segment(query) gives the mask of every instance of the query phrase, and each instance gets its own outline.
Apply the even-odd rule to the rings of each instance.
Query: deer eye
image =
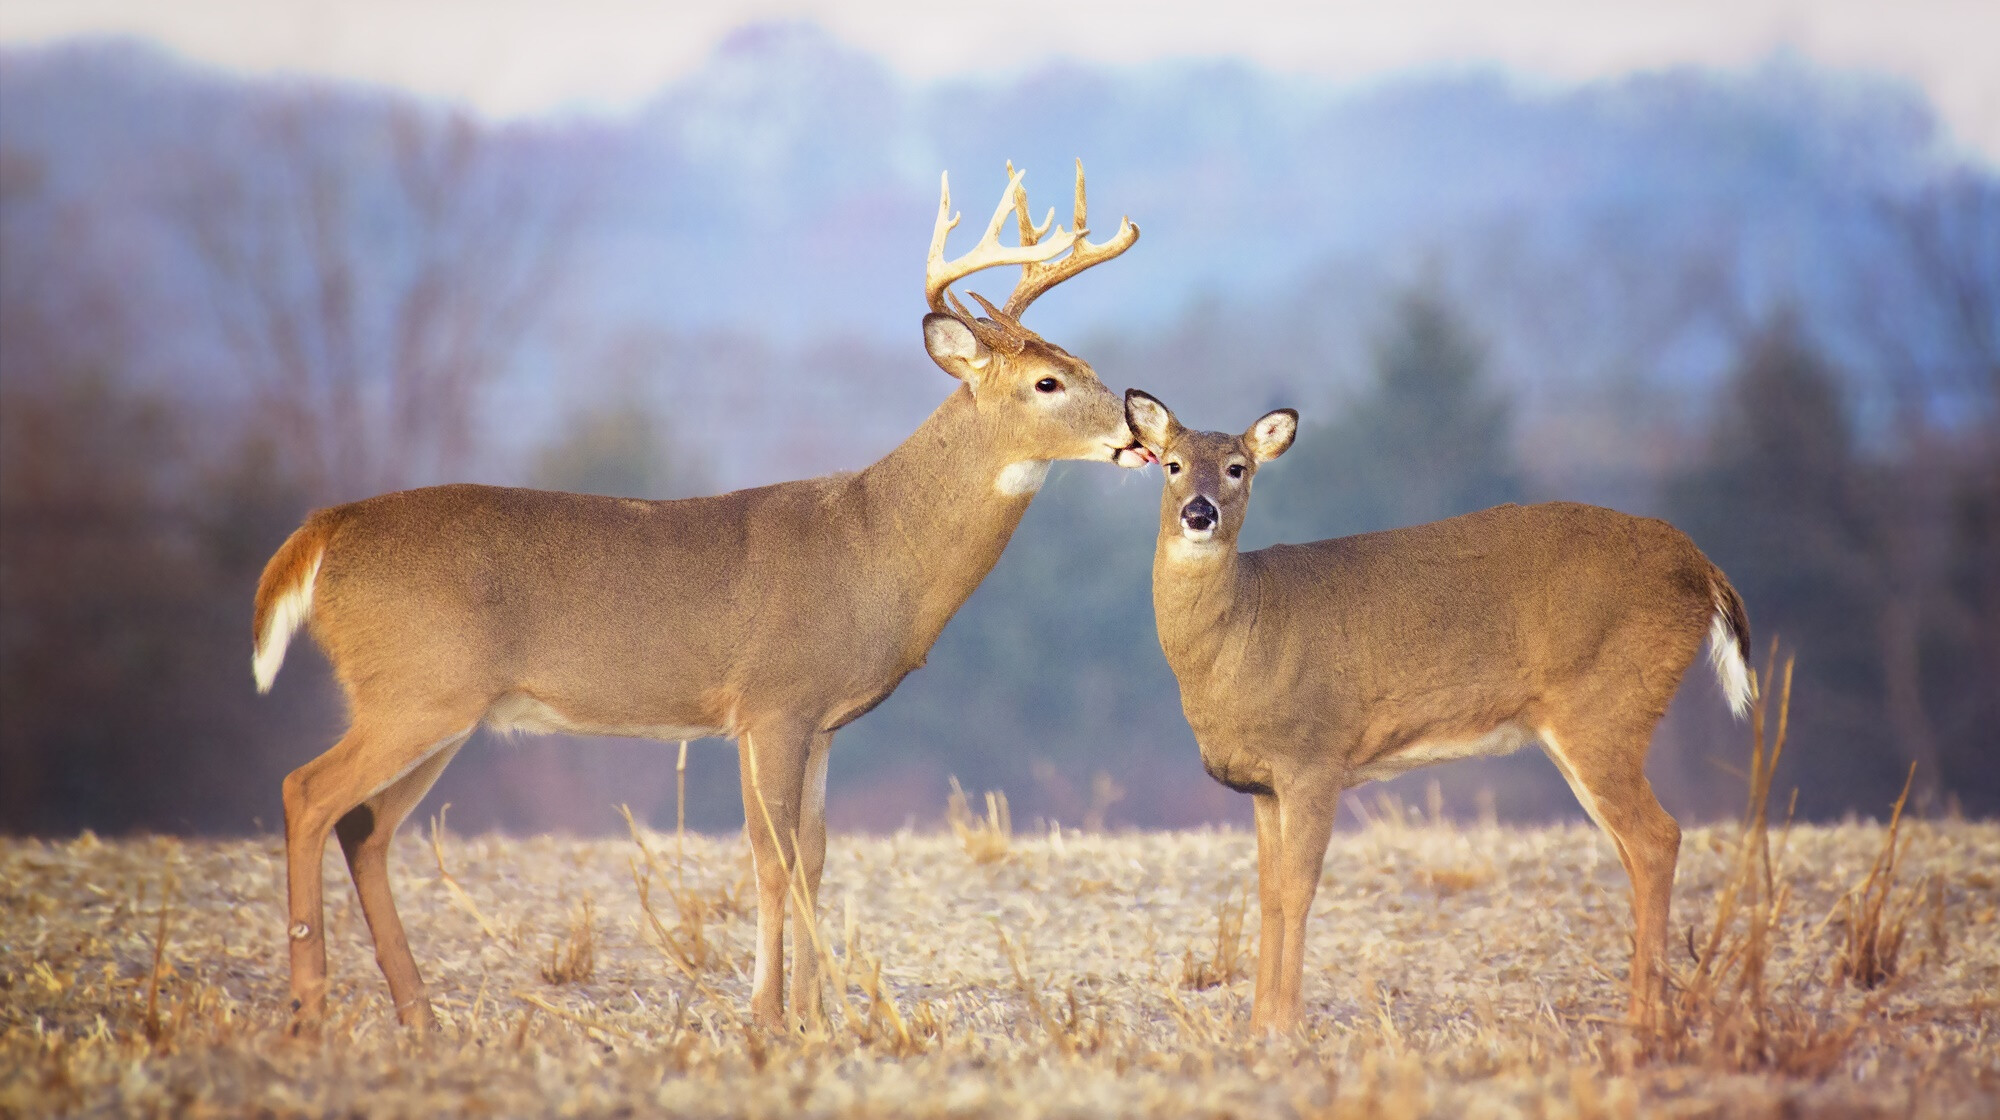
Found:
[[[1062,388],[1061,383],[1053,377],[1046,377],[1036,382],[1035,389],[1044,394],[1057,392]]]
[[[1171,461],[1166,464],[1166,469],[1169,474],[1179,474],[1182,468],[1179,462]]]
[[[1242,464],[1230,464],[1227,469],[1227,473],[1229,477],[1239,479],[1244,475],[1244,468]]]

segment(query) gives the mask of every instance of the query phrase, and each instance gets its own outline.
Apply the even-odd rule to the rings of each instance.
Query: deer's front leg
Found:
[[[832,734],[822,732],[811,737],[802,786],[802,796],[797,835],[797,875],[793,886],[792,941],[795,954],[791,966],[791,1004],[800,1023],[810,1025],[823,1022],[823,994],[819,973],[821,947],[816,919],[818,898],[824,865],[826,829],[825,812],[827,770]]]
[[[753,1021],[774,1031],[787,1028],[783,990],[784,966],[784,928],[787,899],[796,862],[801,798],[810,741],[810,734],[771,726],[743,734],[739,747],[747,835],[753,857],[758,893],[758,937],[751,1003]]]
[[[1268,1029],[1272,1024],[1276,983],[1282,963],[1284,915],[1280,885],[1282,841],[1279,825],[1279,809],[1276,795],[1267,793],[1253,795],[1258,862],[1257,883],[1260,908],[1260,932],[1251,1023],[1252,1030]]]
[[[1283,917],[1282,946],[1269,1027],[1276,1032],[1292,1031],[1302,1022],[1302,992],[1307,918],[1317,889],[1337,804],[1339,786],[1325,787],[1315,783],[1306,787],[1289,789],[1278,796],[1278,824],[1283,846],[1279,861],[1279,901]]]

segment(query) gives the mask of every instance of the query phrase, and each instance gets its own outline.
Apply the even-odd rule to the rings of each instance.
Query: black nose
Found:
[[[1201,496],[1196,496],[1184,506],[1181,512],[1181,519],[1187,528],[1197,531],[1204,531],[1212,528],[1219,518],[1218,510],[1209,500]]]

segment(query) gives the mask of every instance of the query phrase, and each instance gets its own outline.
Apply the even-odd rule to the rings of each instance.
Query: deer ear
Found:
[[[1166,443],[1173,435],[1181,430],[1181,426],[1164,403],[1139,389],[1128,389],[1125,395],[1125,411],[1128,425],[1138,442],[1157,455],[1163,451]]]
[[[1243,436],[1243,441],[1252,457],[1259,463],[1267,462],[1280,456],[1291,446],[1296,436],[1299,413],[1291,409],[1279,409],[1267,414],[1254,423]]]
[[[933,361],[946,372],[963,381],[969,381],[986,368],[991,358],[991,352],[960,319],[946,314],[932,313],[925,316],[923,325],[926,348]]]

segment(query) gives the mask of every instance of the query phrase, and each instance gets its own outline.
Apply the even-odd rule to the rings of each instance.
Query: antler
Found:
[[[1076,164],[1075,192],[1072,230],[1067,233],[1057,226],[1057,238],[1068,237],[1075,250],[1059,261],[1044,257],[1023,264],[1023,276],[1003,308],[1009,316],[1018,318],[1035,299],[1048,290],[1077,273],[1116,257],[1131,247],[1139,237],[1139,227],[1123,216],[1118,231],[1106,242],[1093,244],[1084,237],[1088,232],[1084,169],[1079,158]],[[1053,220],[1053,209],[1039,230],[1030,226],[1025,192],[1016,175],[1010,188],[1016,192],[1015,200],[1023,244],[1029,245],[1031,232],[1036,242]]]
[[[970,252],[951,262],[945,261],[943,253],[947,235],[957,226],[960,216],[951,213],[948,172],[942,180],[941,201],[927,261],[925,287],[927,301],[933,312],[956,314],[946,301],[948,286],[969,275],[988,268],[1016,264],[1028,269],[1062,253],[1076,243],[1077,235],[1057,228],[1054,236],[1042,241],[1054,214],[1038,229],[1030,224],[1025,207],[1025,191],[1021,186],[1022,174],[1009,164],[1010,182],[981,240]],[[1002,245],[998,239],[1008,213],[1019,212],[1022,245],[1011,248]]]

